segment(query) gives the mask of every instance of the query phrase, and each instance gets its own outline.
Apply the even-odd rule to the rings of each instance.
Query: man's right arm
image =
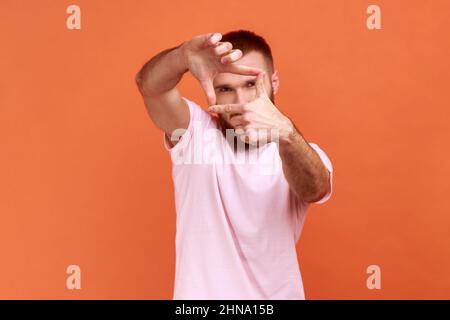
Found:
[[[220,73],[232,73],[244,75],[258,75],[263,70],[234,63],[244,55],[240,49],[233,49],[231,42],[220,42],[222,35],[218,33],[209,33],[196,36],[176,47],[162,51],[143,66],[136,76],[136,82],[143,97],[148,112],[154,123],[170,137],[175,129],[188,129],[190,118],[190,111],[186,101],[181,96],[176,87],[185,72],[189,71],[198,80],[204,91],[208,101],[208,105],[216,104],[216,98],[213,83],[215,76]]]
[[[148,114],[157,127],[163,131],[170,137],[173,131],[179,128],[185,129],[188,127],[190,118],[189,109],[187,104],[176,87],[185,72],[189,71],[182,49],[182,45],[162,51],[145,64],[136,76],[136,82],[145,104]]]

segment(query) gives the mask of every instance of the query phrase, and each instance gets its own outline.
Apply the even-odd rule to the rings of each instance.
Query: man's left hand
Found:
[[[295,129],[291,121],[279,111],[277,107],[272,102],[267,93],[264,83],[266,75],[265,71],[258,74],[255,85],[256,89],[256,98],[250,102],[243,104],[236,104],[214,105],[209,107],[207,111],[221,114],[226,113],[230,114],[229,122],[242,141],[253,144],[261,141],[268,142],[274,141],[277,139],[288,139]]]

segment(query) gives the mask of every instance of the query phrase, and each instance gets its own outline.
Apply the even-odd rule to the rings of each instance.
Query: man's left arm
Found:
[[[209,107],[207,111],[219,113],[239,114],[230,119],[230,123],[236,130],[236,134],[239,130],[244,133],[240,135],[242,140],[248,143],[258,143],[262,137],[265,142],[268,136],[270,141],[277,141],[279,145],[279,152],[282,163],[283,171],[291,189],[303,202],[316,202],[322,199],[331,189],[331,183],[330,174],[317,153],[306,141],[290,119],[281,113],[270,99],[265,88],[264,81],[266,75],[264,71],[258,75],[256,81],[256,97],[253,101],[243,104],[239,104],[217,105]]]
[[[285,134],[279,136],[279,152],[282,163],[283,172],[293,192],[304,202],[316,202],[323,198],[330,190],[330,173],[323,163],[320,157],[317,153],[308,143],[290,120],[286,125]]]

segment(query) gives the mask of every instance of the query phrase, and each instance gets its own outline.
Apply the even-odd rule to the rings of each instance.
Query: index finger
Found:
[[[259,74],[257,78],[255,88],[256,86],[256,93],[258,97],[260,96],[267,95],[267,92],[265,88],[264,82],[265,76],[265,72]]]
[[[244,110],[244,104],[226,104],[224,105],[214,105],[209,107],[208,110],[209,112],[213,112],[221,114],[222,113],[242,113]]]
[[[233,64],[229,64],[224,67],[224,72],[226,72],[244,75],[257,75],[262,72],[263,72],[263,70],[258,68],[241,65]]]

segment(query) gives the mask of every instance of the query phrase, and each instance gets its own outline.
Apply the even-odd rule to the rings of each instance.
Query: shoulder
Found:
[[[190,122],[197,121],[199,121],[205,124],[208,124],[212,119],[213,118],[211,114],[210,114],[202,108],[199,104],[194,101],[183,96],[182,98],[185,100],[189,108],[190,114]]]
[[[189,111],[189,123],[186,129],[178,129],[173,132],[172,137],[170,137],[164,134],[164,142],[165,148],[169,151],[173,151],[175,146],[180,144],[179,141],[183,140],[185,142],[181,145],[188,145],[196,131],[200,136],[204,134],[206,129],[211,128],[217,128],[217,121],[211,114],[206,111],[197,103],[193,100],[183,96],[182,97],[187,104]]]

